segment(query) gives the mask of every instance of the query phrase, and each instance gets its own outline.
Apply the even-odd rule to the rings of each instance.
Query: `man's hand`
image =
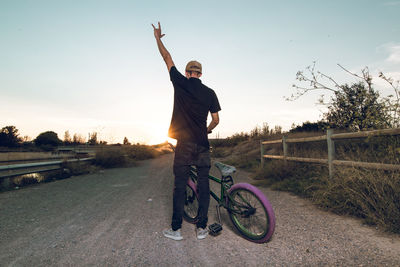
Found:
[[[154,30],[154,34],[157,44],[159,51],[165,62],[167,66],[168,71],[170,72],[171,69],[174,65],[174,63],[170,54],[165,47],[161,39],[161,38],[166,35],[161,33],[161,29],[160,22],[158,22],[158,28],[157,28],[152,24]]]
[[[156,39],[160,39],[164,36],[166,35],[161,33],[161,29],[160,22],[158,22],[158,28],[156,28],[152,23],[152,26],[154,30],[154,35]]]

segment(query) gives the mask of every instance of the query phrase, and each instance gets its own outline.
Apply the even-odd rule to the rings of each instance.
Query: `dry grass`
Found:
[[[123,167],[127,165],[128,164],[128,160],[126,154],[121,147],[106,147],[96,152],[94,163],[96,165],[106,168]]]
[[[322,187],[314,193],[313,200],[321,206],[329,209],[338,213],[343,213],[357,216],[363,218],[366,223],[376,225],[387,230],[400,234],[400,172],[394,172],[348,168],[337,168],[337,174],[331,179],[324,179],[324,187]]]
[[[212,156],[216,158],[223,158],[224,162],[227,164],[233,165],[240,168],[249,169],[253,169],[253,170],[257,169],[260,163],[260,157],[259,142],[252,140],[250,141],[246,141],[242,142],[235,146],[221,146],[213,147],[212,152]]]
[[[154,146],[140,145],[109,146],[105,146],[100,149],[96,152],[95,159],[95,164],[103,167],[108,168],[130,166],[134,166],[137,161],[154,158],[163,154],[170,153],[172,150],[167,143]]]
[[[223,157],[223,161],[252,172],[257,184],[271,187],[272,189],[288,191],[310,199],[319,206],[337,213],[353,215],[362,218],[366,223],[376,225],[383,229],[400,234],[400,172],[379,171],[356,168],[336,168],[334,179],[329,179],[327,166],[318,164],[291,162],[285,163],[281,160],[265,160],[264,169],[259,169],[260,155],[259,140],[247,140],[235,146],[224,147],[220,145],[214,154]],[[400,164],[400,136],[395,137],[385,137],[347,140],[335,142],[336,150],[336,158],[348,160]],[[326,142],[309,142],[311,143],[289,144],[288,154],[294,156],[310,158],[327,158]],[[265,146],[265,154],[282,155],[282,144],[275,144],[271,146]],[[290,138],[311,136],[309,133],[297,133],[290,136]],[[324,133],[313,133],[312,136],[324,135]]]

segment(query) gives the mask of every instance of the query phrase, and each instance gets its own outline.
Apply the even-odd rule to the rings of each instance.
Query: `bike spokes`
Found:
[[[187,185],[186,188],[185,196],[184,209],[184,217],[187,221],[191,223],[195,223],[197,221],[198,205],[198,201],[197,197],[195,193],[191,187]]]
[[[237,190],[231,195],[233,202],[231,202],[231,211],[234,222],[245,234],[253,238],[261,237],[265,235],[268,228],[268,216],[266,216],[266,212],[262,204],[254,194],[248,191],[244,190]]]

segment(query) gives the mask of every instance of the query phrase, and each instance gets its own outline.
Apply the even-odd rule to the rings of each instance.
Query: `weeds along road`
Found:
[[[395,235],[383,234],[373,228],[361,225],[360,221],[335,215],[319,210],[308,202],[286,193],[263,189],[275,209],[277,224],[275,234],[270,242],[263,244],[256,244],[245,240],[235,232],[225,210],[221,212],[224,229],[219,236],[198,241],[195,236],[194,226],[187,223],[183,224],[182,233],[185,239],[181,241],[168,240],[162,236],[162,229],[169,227],[172,207],[172,186],[173,182],[172,165],[173,155],[165,155],[159,158],[142,162],[137,167],[131,168],[110,169],[93,174],[80,176],[0,194],[0,266],[202,266],[274,266],[311,265],[363,266],[382,265],[395,266],[400,264],[400,237]],[[210,223],[215,221],[215,201],[211,199],[210,210]],[[245,174],[239,172],[236,176],[236,181],[248,181]]]

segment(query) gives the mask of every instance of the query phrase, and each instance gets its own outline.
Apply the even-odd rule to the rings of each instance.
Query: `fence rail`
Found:
[[[396,128],[394,129],[390,129],[367,131],[352,133],[342,133],[334,134],[332,129],[328,129],[326,135],[320,136],[301,138],[295,138],[289,139],[285,136],[281,139],[278,140],[260,141],[261,163],[261,167],[264,167],[264,158],[273,159],[277,159],[287,161],[292,161],[327,164],[329,169],[329,176],[332,177],[334,172],[334,166],[350,166],[376,169],[389,170],[400,170],[400,164],[388,164],[368,162],[363,162],[339,160],[335,160],[335,149],[334,140],[360,138],[365,138],[375,136],[396,135],[400,135],[400,128]],[[288,156],[287,149],[288,151],[288,144],[293,143],[323,141],[327,140],[328,154],[328,159],[312,158],[292,157]],[[278,144],[283,143],[283,156],[275,155],[264,155],[264,145]]]
[[[6,165],[0,166],[0,179],[10,177],[27,174],[55,170],[61,169],[65,163],[72,163],[89,161],[94,159],[90,157],[88,158],[76,159],[62,160],[42,162],[29,163],[17,164]]]

